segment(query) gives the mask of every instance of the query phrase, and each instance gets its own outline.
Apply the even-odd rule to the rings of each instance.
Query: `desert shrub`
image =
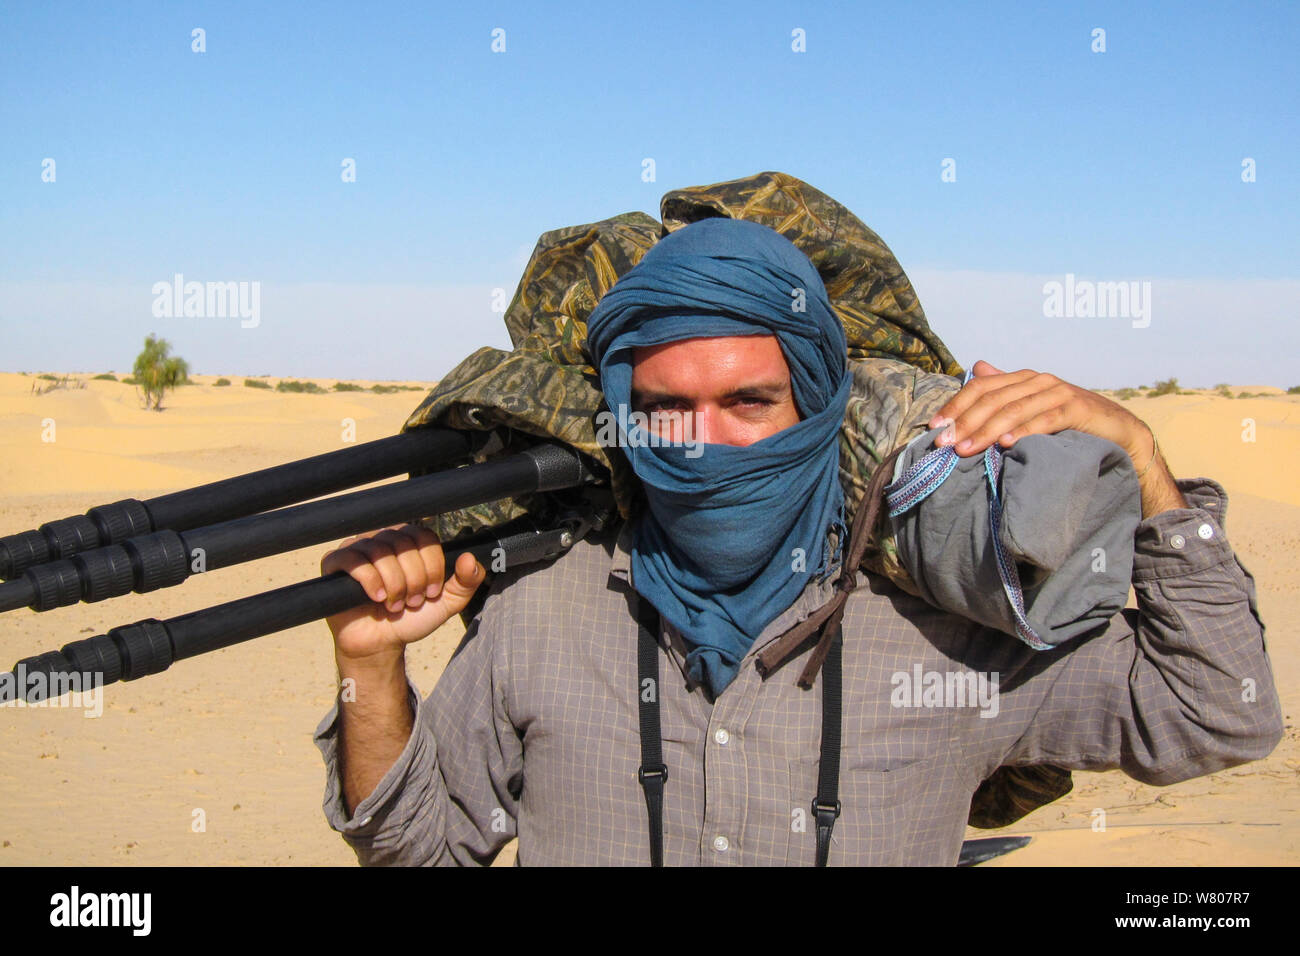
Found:
[[[1126,387],[1118,390],[1114,393],[1116,398],[1122,401],[1129,400],[1137,397],[1138,393],[1135,389]]]
[[[316,394],[324,393],[326,390],[316,383],[308,381],[288,380],[281,380],[276,386],[276,390],[282,392],[286,392]]]
[[[269,383],[258,379],[245,379],[244,384],[246,387],[262,389],[271,389],[272,387]]]
[[[59,376],[47,374],[41,374],[37,379],[48,381],[47,385],[41,386],[34,382],[32,388],[36,395],[43,395],[55,390],[72,389],[83,389],[87,387],[87,382],[82,379],[76,379],[69,375]]]
[[[1226,398],[1233,398],[1235,397],[1231,390],[1227,384],[1220,384],[1215,386],[1215,393]]]
[[[37,376],[40,379],[50,381],[60,381],[59,376],[49,373],[43,373]]]
[[[1287,389],[1287,394],[1300,394],[1300,385],[1296,385],[1291,387]]]
[[[118,380],[114,374],[110,373],[101,373],[93,376],[93,380],[101,380],[117,382]]]
[[[1155,397],[1170,394],[1179,394],[1178,380],[1174,377],[1166,380],[1156,382],[1148,397]]]
[[[222,377],[213,382],[214,387],[222,387],[231,386],[231,382],[228,378]]]
[[[361,386],[354,383],[346,382],[336,382],[332,387],[335,392],[359,392],[364,390]]]
[[[371,386],[371,391],[378,394],[386,394],[393,393],[399,390],[397,386],[385,385],[377,383]]]

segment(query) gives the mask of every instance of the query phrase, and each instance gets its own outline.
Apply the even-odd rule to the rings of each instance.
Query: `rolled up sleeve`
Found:
[[[408,699],[415,713],[412,732],[401,754],[372,791],[349,817],[343,800],[338,758],[338,704],[321,720],[314,738],[326,766],[325,815],[330,826],[344,837],[364,866],[488,865],[516,833],[517,795],[522,782],[522,749],[505,713],[503,659],[496,653],[497,643],[481,631],[476,618],[432,694],[424,701],[408,678]]]
[[[1257,607],[1254,580],[1237,559],[1223,530],[1228,499],[1220,485],[1206,478],[1177,482],[1190,507],[1167,511],[1142,521],[1136,533],[1133,578],[1138,607],[1115,616],[1103,632],[1045,653],[1056,656],[1028,683],[1042,698],[1026,731],[1004,761],[1019,764],[1050,763],[1074,769],[1119,769],[1143,783],[1166,785],[1264,757],[1278,744],[1283,732],[1282,718]]]
[[[319,725],[314,738],[326,765],[325,815],[330,826],[344,837],[363,865],[427,865],[440,862],[445,855],[446,788],[438,766],[437,749],[430,724],[430,702],[421,700],[417,687],[408,679],[408,700],[415,714],[412,732],[403,751],[378,784],[349,817],[343,798],[338,756],[339,707],[337,702]]]

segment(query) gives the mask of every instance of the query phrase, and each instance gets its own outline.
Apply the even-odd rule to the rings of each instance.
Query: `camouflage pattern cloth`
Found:
[[[925,433],[929,421],[959,389],[959,379],[948,375],[927,373],[914,366],[892,359],[848,360],[853,379],[845,419],[839,435],[840,449],[839,477],[845,494],[845,519],[850,528],[877,465],[896,448]],[[921,596],[899,557],[887,510],[882,507],[861,565],[863,569],[886,577],[913,596]]]
[[[799,179],[777,172],[766,172],[740,180],[671,191],[660,202],[661,223],[640,211],[544,233],[539,239],[504,318],[514,350],[480,349],[447,374],[410,415],[402,430],[434,426],[493,432],[493,439],[475,456],[480,461],[546,439],[559,440],[583,454],[608,478],[619,513],[626,519],[636,512],[641,488],[622,453],[598,443],[596,416],[606,405],[586,347],[586,321],[599,300],[660,238],[697,220],[720,216],[759,222],[786,237],[812,261],[846,330],[853,388],[840,438],[840,472],[849,526],[876,465],[890,452],[925,431],[927,422],[958,388],[962,369],[929,325],[908,277],[883,241],[844,206]],[[979,789],[969,821],[977,827],[1004,826],[1070,790],[1070,773],[1059,768],[1001,768]],[[424,519],[445,540],[546,512],[546,502],[522,495]],[[862,566],[915,595],[918,591],[899,561],[884,509]]]

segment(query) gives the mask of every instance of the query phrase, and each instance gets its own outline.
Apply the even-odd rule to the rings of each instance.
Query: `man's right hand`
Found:
[[[401,754],[411,734],[414,716],[409,704],[404,653],[406,645],[425,638],[448,619],[463,610],[487,574],[471,554],[460,556],[451,579],[444,581],[444,556],[437,535],[421,526],[404,525],[345,540],[339,549],[326,553],[321,562],[322,575],[344,570],[360,583],[374,603],[326,618],[334,638],[340,681],[347,692],[340,695],[339,763],[344,801],[351,815]]]
[[[464,609],[487,573],[471,554],[461,555],[450,579],[445,581],[444,555],[437,535],[420,525],[396,526],[345,540],[339,548],[326,554],[321,561],[321,574],[344,570],[360,583],[375,604],[355,608],[327,618],[339,660],[359,663],[400,656],[406,645],[421,640]]]

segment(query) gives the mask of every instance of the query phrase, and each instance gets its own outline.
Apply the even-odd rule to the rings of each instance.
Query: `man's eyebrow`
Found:
[[[783,397],[791,391],[791,384],[787,379],[778,381],[754,383],[731,390],[724,394],[724,398],[750,397],[752,396],[775,399]]]
[[[747,397],[755,397],[773,399],[783,398],[791,392],[791,386],[788,379],[769,382],[757,382],[731,389],[722,395],[723,400]],[[652,389],[634,389],[632,391],[633,401],[639,404],[654,402],[687,401],[689,397],[684,395]]]

